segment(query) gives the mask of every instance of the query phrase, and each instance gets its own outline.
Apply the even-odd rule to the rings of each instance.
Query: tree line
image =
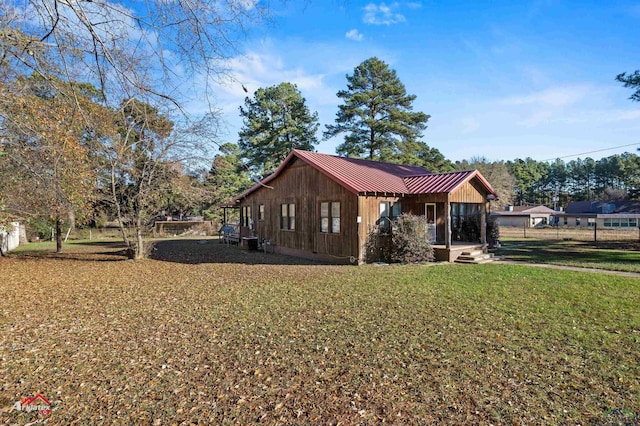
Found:
[[[542,204],[551,207],[565,206],[568,202],[596,199],[611,200],[637,197],[640,186],[640,160],[636,154],[626,153],[595,160],[591,158],[577,159],[568,162],[558,159],[552,162],[538,161],[529,158],[504,161],[490,161],[482,157],[453,162],[449,160],[436,148],[428,146],[421,138],[430,116],[412,109],[412,103],[417,96],[407,94],[405,87],[395,72],[383,60],[373,57],[364,61],[355,68],[353,74],[347,75],[347,89],[336,93],[343,103],[339,105],[334,124],[326,125],[322,136],[326,139],[344,134],[344,142],[337,146],[336,153],[343,156],[421,166],[433,172],[449,172],[459,170],[478,169],[492,184],[500,195],[498,206],[513,204],[521,205]],[[243,124],[237,145],[227,143],[215,161],[226,165],[220,172],[214,163],[210,176],[222,175],[230,185],[219,188],[219,201],[229,198],[253,183],[250,177],[261,178],[273,172],[292,149],[314,150],[319,141],[316,135],[320,126],[317,113],[311,113],[305,103],[305,99],[295,85],[285,82],[271,87],[258,89],[253,96],[245,98],[245,105],[239,109]],[[621,74],[616,78],[627,87],[637,88],[631,99],[640,100],[640,72],[629,75]],[[232,163],[236,171],[231,180],[228,174],[228,168]]]

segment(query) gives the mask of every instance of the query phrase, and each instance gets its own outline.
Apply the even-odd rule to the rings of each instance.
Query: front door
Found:
[[[436,215],[436,203],[425,203],[425,214],[427,225],[427,230],[426,228],[427,236],[427,240],[431,243],[435,243],[437,240],[437,234],[436,229],[437,231],[436,222],[437,224]]]

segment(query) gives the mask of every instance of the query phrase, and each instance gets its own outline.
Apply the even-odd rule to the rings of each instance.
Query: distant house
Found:
[[[495,216],[498,226],[510,226],[525,227],[529,228],[550,225],[555,225],[559,223],[559,217],[563,214],[554,210],[542,205],[536,206],[506,206],[504,211],[497,211],[491,212],[491,216]]]
[[[582,201],[569,203],[566,208],[564,216],[561,220],[560,224],[566,226],[585,227],[597,225],[600,228],[635,228],[639,226],[640,222],[640,201]]]
[[[241,211],[241,237],[256,236],[260,241],[268,240],[274,251],[291,255],[340,263],[362,263],[365,258],[365,244],[368,233],[374,227],[390,228],[391,222],[402,213],[424,214],[431,225],[429,237],[435,245],[436,259],[452,261],[458,256],[454,244],[460,243],[458,231],[470,215],[480,215],[482,219],[486,219],[488,200],[499,196],[478,170],[436,174],[419,167],[349,158],[297,150],[293,150],[273,174],[235,198]],[[485,247],[487,231],[483,225],[479,240],[465,243]]]

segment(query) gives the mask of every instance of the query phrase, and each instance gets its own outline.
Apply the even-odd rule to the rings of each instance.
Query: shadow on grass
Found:
[[[236,245],[225,245],[214,239],[185,239],[184,238],[146,242],[153,245],[149,258],[160,261],[187,264],[220,263],[251,264],[308,265],[321,265],[326,263],[283,255],[279,254],[245,250]],[[49,259],[108,262],[129,260],[126,254],[126,245],[121,241],[99,241],[72,242],[64,244],[62,253],[55,253],[55,243],[39,243],[23,247],[15,252],[10,253],[9,258],[17,260],[40,259]]]
[[[326,263],[278,254],[244,250],[237,245],[227,245],[213,239],[181,239],[177,240],[166,240],[155,242],[150,258],[162,261],[189,264],[218,263],[259,264],[302,265],[321,265]]]

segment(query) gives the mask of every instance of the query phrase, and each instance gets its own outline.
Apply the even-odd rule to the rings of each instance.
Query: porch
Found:
[[[449,249],[445,244],[433,244],[434,256],[436,261],[454,262],[461,254],[463,252],[480,250],[486,253],[487,251],[487,244],[466,242],[459,242],[453,241]]]

